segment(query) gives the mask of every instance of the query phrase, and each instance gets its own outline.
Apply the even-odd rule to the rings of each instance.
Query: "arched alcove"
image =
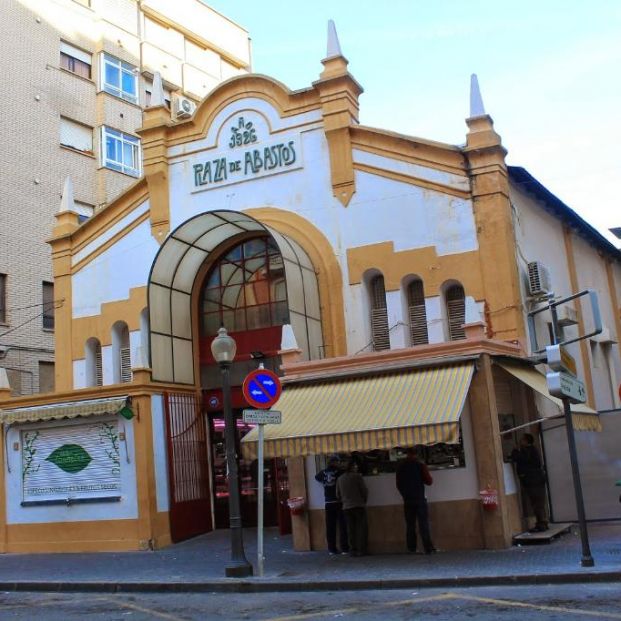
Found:
[[[101,386],[103,382],[102,353],[101,344],[97,338],[91,337],[85,342],[85,382],[87,387]]]
[[[238,242],[263,236],[270,239],[276,246],[282,259],[288,297],[288,312],[297,342],[305,358],[318,358],[323,344],[318,285],[314,267],[306,252],[292,239],[264,225],[246,214],[232,211],[219,210],[201,214],[185,222],[172,232],[161,247],[152,266],[148,287],[151,359],[152,375],[154,380],[188,384],[195,384],[194,345],[192,299],[198,275],[205,266]]]

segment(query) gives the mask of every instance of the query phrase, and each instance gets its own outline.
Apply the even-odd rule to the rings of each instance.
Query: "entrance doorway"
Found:
[[[214,520],[216,528],[229,528],[228,488],[226,474],[226,450],[224,434],[225,422],[222,412],[209,414],[209,420],[213,481],[213,494]],[[288,496],[288,479],[285,461],[281,459],[268,459],[264,465],[264,526],[269,527],[278,526],[282,535],[291,532],[290,518],[286,503]],[[240,504],[243,527],[256,527],[258,514],[258,460],[245,460],[241,455],[240,443],[242,438],[255,426],[242,421],[242,409],[237,409],[233,411],[236,418],[236,452],[238,456],[238,465],[240,492]]]
[[[204,418],[201,412],[195,395],[190,393],[164,393],[164,400],[166,424],[170,499],[170,520],[171,538],[173,542],[178,542],[212,530],[211,507],[208,479],[207,446]]]

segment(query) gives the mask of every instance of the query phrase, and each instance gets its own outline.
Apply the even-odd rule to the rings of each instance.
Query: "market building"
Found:
[[[523,424],[536,435],[546,455],[553,519],[572,519],[574,508],[567,493],[567,454],[558,401],[549,395],[534,352],[526,319],[546,291],[561,297],[589,287],[597,291],[605,329],[596,337],[570,346],[588,393],[586,404],[572,407],[582,453],[589,518],[612,518],[614,490],[604,479],[618,463],[618,399],[621,269],[619,252],[523,169],[507,166],[504,148],[473,80],[465,146],[456,146],[363,126],[358,122],[361,87],[351,75],[332,25],[322,72],[309,88],[293,92],[272,78],[252,74],[235,77],[214,88],[187,121],[171,119],[157,76],[140,131],[145,176],[83,224],[67,181],[51,239],[56,294],[65,301],[56,314],[56,394],[12,399],[6,386],[2,398],[4,484],[0,489],[0,547],[6,551],[143,549],[163,546],[228,524],[221,383],[209,346],[222,323],[238,343],[231,373],[238,434],[244,524],[256,521],[256,437],[241,420],[243,377],[261,361],[283,377],[282,424],[266,429],[266,523],[291,531],[296,549],[325,548],[321,490],[313,478],[329,454],[358,455],[369,489],[370,552],[405,550],[402,506],[394,485],[394,470],[406,447],[418,445],[435,478],[428,495],[435,544],[442,549],[503,548],[525,527],[515,475],[508,458]],[[587,331],[590,310],[578,299],[562,318],[567,331]],[[305,512],[291,517],[284,502],[289,495],[304,498]],[[479,492],[488,487],[497,491],[497,507],[484,511]],[[547,264],[551,283],[528,284],[528,269],[543,271]],[[542,314],[536,327],[547,335],[547,320]]]

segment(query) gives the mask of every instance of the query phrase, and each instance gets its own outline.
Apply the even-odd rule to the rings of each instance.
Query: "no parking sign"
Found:
[[[250,405],[260,409],[268,409],[278,401],[282,390],[280,379],[274,372],[266,369],[256,369],[248,374],[243,382],[242,391],[245,398]]]

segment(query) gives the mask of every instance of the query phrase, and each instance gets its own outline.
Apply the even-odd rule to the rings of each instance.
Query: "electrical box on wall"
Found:
[[[190,99],[186,97],[182,96],[173,96],[173,113],[176,119],[182,119],[191,117],[194,112],[196,108],[196,104]]]
[[[528,283],[530,296],[539,297],[546,295],[552,292],[552,287],[550,273],[547,267],[539,261],[536,261],[528,263]]]

